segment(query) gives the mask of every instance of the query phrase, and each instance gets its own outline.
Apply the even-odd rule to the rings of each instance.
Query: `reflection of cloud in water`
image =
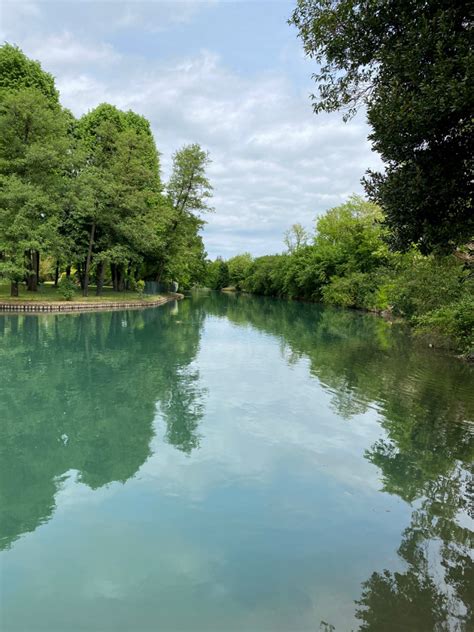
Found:
[[[323,390],[316,380],[308,375],[308,361],[301,359],[289,371],[271,337],[261,336],[249,329],[235,331],[235,338],[227,344],[224,336],[219,336],[219,330],[228,331],[224,323],[208,319],[198,359],[201,379],[208,392],[205,415],[199,430],[203,438],[199,449],[190,459],[179,457],[170,446],[161,442],[165,431],[159,413],[156,420],[156,435],[152,442],[153,455],[140,469],[140,478],[155,478],[157,485],[171,493],[190,494],[193,498],[205,495],[209,487],[241,479],[268,482],[281,467],[290,467],[294,475],[312,477],[319,473],[333,477],[353,491],[365,494],[380,488],[379,470],[362,458],[365,448],[381,436],[376,413],[370,410],[346,423],[330,409],[331,395]],[[207,336],[214,344],[206,345]],[[272,374],[265,379],[267,371]],[[314,408],[315,399],[319,405]]]

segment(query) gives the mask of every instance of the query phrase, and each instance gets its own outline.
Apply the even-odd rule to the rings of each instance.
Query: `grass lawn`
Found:
[[[0,283],[0,302],[17,302],[21,303],[29,301],[46,303],[55,302],[66,302],[52,283],[45,283],[41,285],[37,292],[28,292],[23,284],[20,285],[19,297],[10,297],[10,284]],[[89,297],[83,297],[80,289],[78,289],[71,302],[86,302],[90,303],[99,302],[118,302],[151,301],[160,298],[158,295],[143,295],[141,298],[136,291],[115,292],[111,287],[104,287],[102,296],[95,296],[96,287],[92,285],[89,288]]]

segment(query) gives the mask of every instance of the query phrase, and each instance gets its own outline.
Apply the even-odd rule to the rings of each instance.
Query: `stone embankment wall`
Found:
[[[0,302],[0,312],[58,312],[65,313],[89,311],[108,310],[140,309],[159,306],[168,302],[184,298],[183,294],[173,293],[156,299],[148,300],[124,301],[84,302],[77,301],[51,302],[29,301],[6,301]]]

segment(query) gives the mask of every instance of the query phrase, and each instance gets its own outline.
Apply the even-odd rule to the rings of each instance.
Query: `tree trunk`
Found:
[[[11,283],[11,287],[10,296],[13,297],[18,297],[19,295],[19,286],[18,281],[12,281]]]
[[[165,262],[164,261],[160,264],[156,278],[156,282],[158,283],[162,282],[161,281],[165,266]]]
[[[71,265],[67,265],[66,268],[66,277],[69,278],[70,278],[71,272]]]
[[[120,293],[124,291],[124,269],[122,265],[117,267],[117,289]]]
[[[54,287],[58,287],[59,279],[59,261],[57,261],[56,264],[55,270]]]
[[[26,280],[27,284],[27,291],[37,292],[38,287],[37,282],[38,276],[36,270],[37,259],[36,256],[36,251],[30,250],[26,252],[27,266],[28,271]]]
[[[96,295],[101,297],[103,290],[105,271],[105,266],[104,262],[101,262],[98,267],[97,277],[96,284]]]
[[[129,262],[127,268],[127,272],[125,282],[125,290],[127,290],[127,292],[130,288],[130,281],[132,270],[132,266],[131,262]]]
[[[84,273],[83,294],[84,298],[88,296],[88,292],[90,269],[95,232],[95,221],[93,221],[91,228],[89,243],[88,251],[85,266]]]
[[[111,272],[113,289],[114,291],[118,291],[118,272],[117,265],[115,264],[111,264]]]
[[[33,254],[33,265],[36,277],[36,288],[37,290],[40,283],[40,252],[38,251],[34,251]]]

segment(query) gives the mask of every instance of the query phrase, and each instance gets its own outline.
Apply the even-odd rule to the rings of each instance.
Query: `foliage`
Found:
[[[147,273],[152,273],[158,281],[176,281],[186,288],[202,280],[205,275],[205,250],[199,232],[205,223],[201,215],[214,209],[208,204],[212,194],[212,187],[206,175],[206,168],[210,162],[209,155],[197,144],[191,144],[182,148],[174,154],[172,171],[161,208],[162,217],[158,228],[161,242],[158,248],[159,256],[155,262],[151,261],[147,267]]]
[[[362,306],[365,302],[364,292],[367,282],[367,275],[360,272],[355,272],[347,276],[341,277],[336,276],[331,277],[329,282],[322,290],[322,298],[325,303],[337,305],[345,307],[353,307]]]
[[[285,233],[284,238],[284,242],[290,254],[301,247],[307,245],[310,238],[309,234],[303,226],[299,223],[294,223]]]
[[[227,261],[230,285],[235,287],[238,290],[245,289],[245,281],[250,272],[252,264],[252,256],[248,253],[243,253],[243,254],[234,256]]]
[[[59,293],[66,301],[70,301],[74,298],[77,288],[75,283],[70,277],[64,276],[60,281],[58,285],[58,289]]]
[[[149,123],[145,118],[131,111],[123,112],[111,104],[103,103],[76,121],[70,112],[61,108],[53,77],[41,69],[40,63],[29,60],[17,47],[6,44],[0,48],[0,169],[0,276],[11,281],[12,295],[17,295],[20,282],[26,279],[28,290],[37,291],[42,259],[46,256],[57,278],[61,271],[75,269],[84,296],[88,295],[91,280],[95,276],[97,295],[102,295],[104,283],[110,283],[115,291],[124,291],[131,288],[139,278],[168,283],[174,280],[186,287],[201,280],[205,274],[205,252],[200,232],[204,224],[201,214],[212,209],[208,204],[213,190],[205,174],[210,156],[196,144],[185,146],[174,155],[172,173],[166,188],[161,181],[159,156]]]
[[[219,290],[229,285],[229,277],[228,264],[223,259],[218,257],[216,260],[206,262],[205,285],[211,289]]]
[[[415,320],[417,332],[431,337],[436,336],[442,340],[445,339],[452,341],[455,348],[465,352],[471,352],[474,348],[474,292],[459,299],[416,318]]]
[[[361,105],[365,106],[372,131],[369,138],[387,166],[384,173],[369,173],[366,183],[367,193],[384,208],[391,243],[399,250],[409,249],[414,242],[424,254],[438,248],[448,252],[469,240],[474,232],[474,216],[472,212],[473,122],[473,57],[471,37],[472,17],[469,3],[457,2],[402,0],[299,0],[290,22],[297,27],[306,54],[320,65],[314,76],[320,96],[313,96],[315,112],[345,110],[344,119],[353,115]]]
[[[23,90],[21,89],[30,88],[40,91],[50,104],[55,105],[59,103],[59,94],[56,88],[53,76],[42,69],[40,63],[30,59],[17,47],[7,43],[0,47],[0,100],[10,91]]]
[[[391,252],[386,243],[386,230],[380,208],[354,195],[345,203],[329,210],[317,219],[315,234],[310,245],[302,245],[285,254],[258,257],[252,260],[249,254],[235,256],[226,262],[219,260],[208,263],[209,286],[217,290],[224,286],[216,281],[220,270],[228,269],[227,281],[237,287],[256,294],[319,301],[331,305],[391,313],[397,317],[402,317],[418,325],[419,330],[437,332],[435,343],[441,345],[443,336],[448,337],[457,349],[466,352],[472,345],[473,320],[469,316],[469,302],[474,294],[474,280],[467,260],[449,256],[422,255],[416,247],[404,254]],[[445,305],[447,310],[437,311]]]
[[[61,193],[64,183],[64,167],[68,160],[66,130],[66,119],[59,110],[52,109],[46,97],[33,87],[5,93],[0,105],[0,206],[2,210],[0,217],[0,250],[3,254],[0,264],[0,273],[16,284],[29,274],[25,252],[32,250],[42,252],[52,249],[57,245],[57,230]]]
[[[136,289],[140,297],[142,297],[144,293],[145,287],[145,281],[140,279],[136,283]]]
[[[469,277],[469,271],[453,257],[436,257],[432,256],[424,257],[415,251],[399,260],[397,268],[396,282],[388,289],[388,300],[395,314],[410,318],[423,314],[454,301],[470,291],[474,291],[474,283]]]

